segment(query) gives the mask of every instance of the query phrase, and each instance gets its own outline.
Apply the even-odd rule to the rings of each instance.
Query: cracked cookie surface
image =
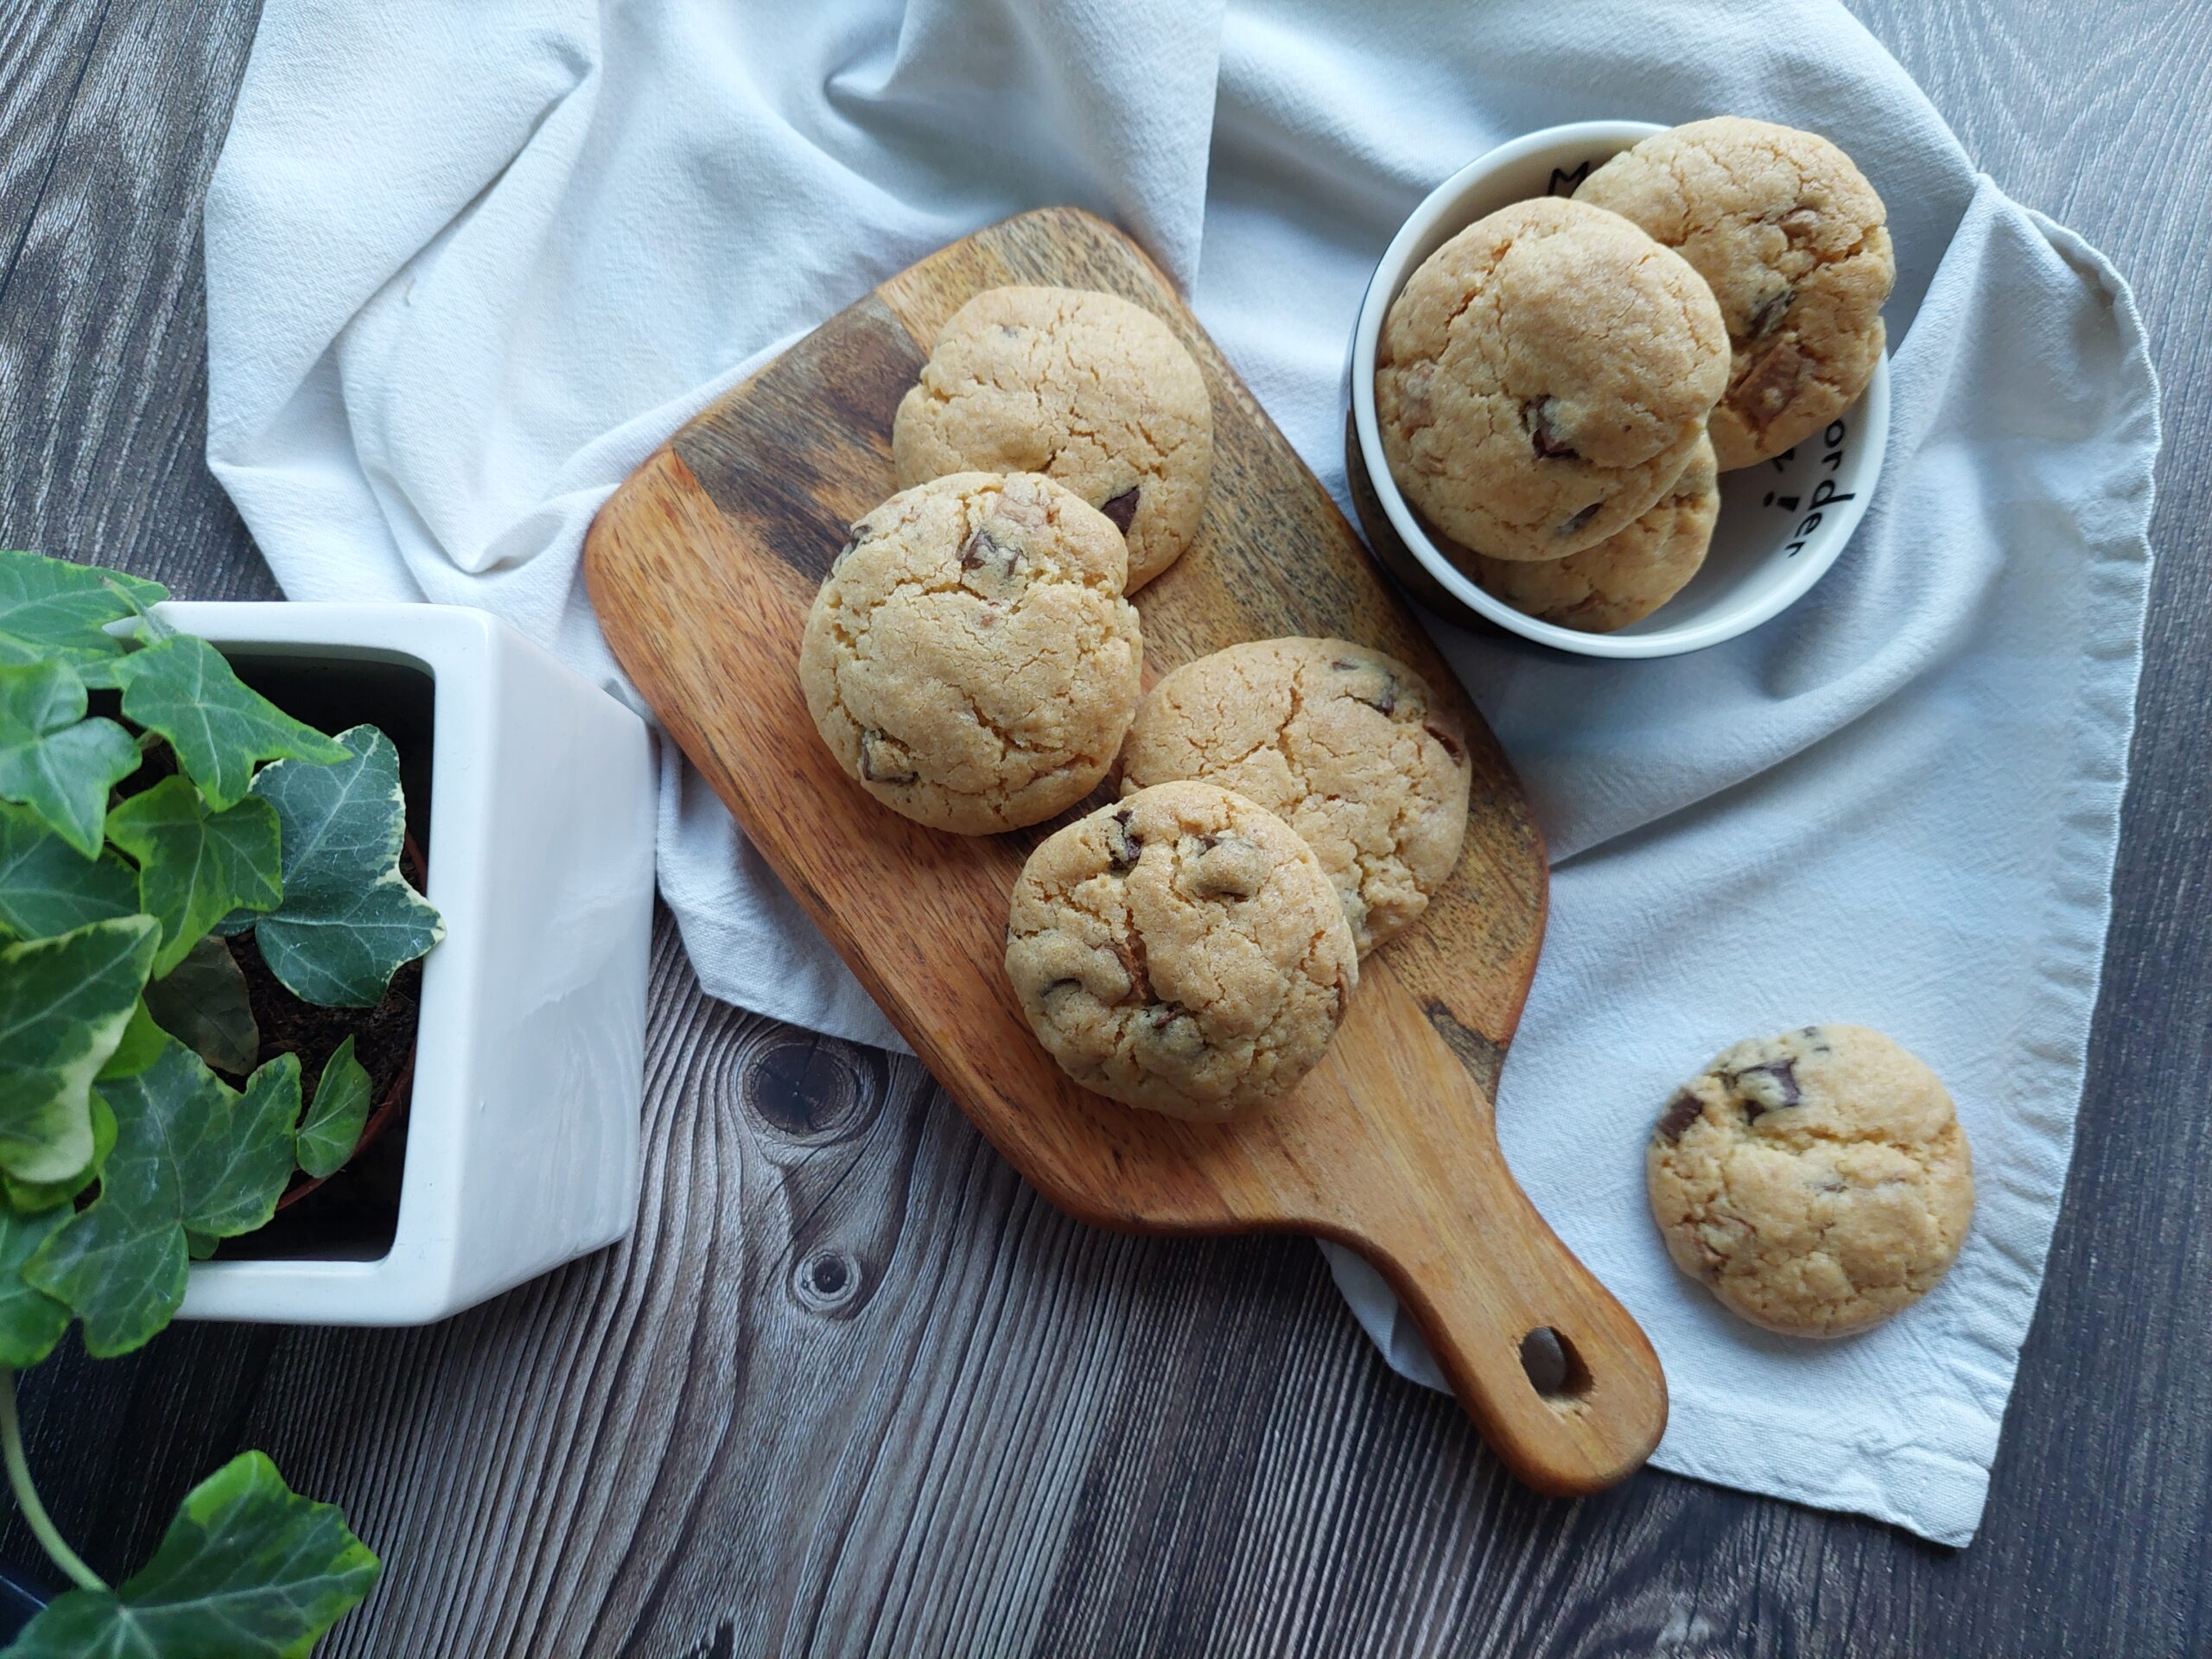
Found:
[[[1197,364],[1158,316],[1116,296],[1086,290],[1015,286],[985,290],[958,308],[942,330],[917,385],[901,399],[893,423],[893,459],[900,487],[969,468],[1050,475],[1112,518],[1128,537],[1128,592],[1134,593],[1173,563],[1197,533],[1213,466],[1210,397]]]
[[[1734,1046],[1673,1096],[1655,1127],[1646,1158],[1649,1201],[1672,1260],[1745,1319],[1785,1334],[1831,1338],[1854,1334],[1887,1319],[1928,1293],[1955,1260],[1970,1222],[1974,1193],[1970,1150],[1947,1090],[1927,1065],[1879,1032],[1849,1025],[1819,1025]]]
[[[1045,1047],[1080,1085],[1128,1104],[1190,1120],[1218,1121],[1292,1089],[1318,1062],[1335,1033],[1357,980],[1357,954],[1335,888],[1311,849],[1277,817],[1240,796],[1207,783],[1182,781],[1141,791],[1062,829],[1037,847],[1015,884],[1009,911],[1006,967],[1029,1022]]]
[[[1138,614],[1123,596],[1124,542],[1110,521],[1058,484],[1035,475],[963,473],[900,493],[862,517],[817,594],[806,624],[798,664],[802,686],[817,728],[845,772],[881,803],[926,825],[972,835],[1037,823],[1080,800],[1107,774],[1139,699],[1141,646]]]
[[[1619,213],[1682,255],[1708,283],[1726,320],[1732,354],[1729,386],[1710,423],[1720,467],[1730,471],[1780,454],[1818,432],[1861,396],[1882,355],[1886,335],[1879,312],[1893,285],[1896,267],[1882,200],[1841,149],[1819,135],[1764,122],[1723,116],[1656,134],[1592,171],[1573,199]]]
[[[1189,663],[1160,681],[1141,706],[1122,750],[1120,785],[1124,795],[1171,780],[1197,779],[1230,789],[1280,816],[1311,847],[1338,890],[1358,950],[1363,955],[1414,922],[1456,864],[1465,827],[1471,775],[1464,734],[1414,671],[1385,654],[1342,640],[1291,638],[1242,644]]]
[[[1700,568],[1708,550],[1720,503],[1715,454],[1709,441],[1700,441],[1682,474],[1659,502],[1630,525],[1593,547],[1558,560],[1539,562],[1491,560],[1469,554],[1471,573],[1482,587],[1526,614],[1580,632],[1605,632],[1623,628],[1652,613],[1682,588]]]
[[[1728,379],[1727,334],[1711,291],[1687,263],[1620,216],[1576,200],[1546,198],[1511,204],[1459,232],[1422,263],[1392,303],[1381,334],[1376,381],[1377,418],[1392,477],[1421,514],[1446,535],[1483,556],[1511,560],[1555,560],[1605,540],[1649,510],[1682,472]]]

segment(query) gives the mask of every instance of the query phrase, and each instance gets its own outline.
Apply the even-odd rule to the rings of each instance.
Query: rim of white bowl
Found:
[[[1479,181],[1507,167],[1554,149],[1587,153],[1609,144],[1618,152],[1666,128],[1657,123],[1599,119],[1543,128],[1492,149],[1452,174],[1421,201],[1393,238],[1379,261],[1361,302],[1353,338],[1350,393],[1357,438],[1376,499],[1408,551],[1441,587],[1465,607],[1510,632],[1568,653],[1610,658],[1650,658],[1686,653],[1723,643],[1764,623],[1802,598],[1838,558],[1867,507],[1885,459],[1889,425],[1889,364],[1885,351],[1857,404],[1865,433],[1864,485],[1838,516],[1823,547],[1759,599],[1701,620],[1641,634],[1584,632],[1548,623],[1514,609],[1482,589],[1441,552],[1418,521],[1399,489],[1380,440],[1374,389],[1376,359],[1383,320],[1417,261],[1411,252],[1457,212]],[[1451,233],[1475,221],[1469,213]]]

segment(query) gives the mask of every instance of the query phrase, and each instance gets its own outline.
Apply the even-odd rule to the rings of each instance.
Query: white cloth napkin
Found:
[[[295,598],[426,598],[493,608],[626,695],[576,580],[580,536],[604,495],[677,423],[789,339],[938,245],[1020,207],[1074,200],[1116,217],[1193,293],[1198,312],[1311,465],[1342,493],[1340,380],[1356,301],[1382,245],[1423,192],[1468,158],[1526,130],[1573,118],[1754,113],[1831,134],[1885,194],[1899,256],[1888,471],[1852,547],[1810,598],[1751,636],[1696,656],[1640,664],[1570,660],[1437,629],[1535,798],[1556,863],[1550,936],[1499,1103],[1506,1152],[1539,1207],[1651,1332],[1673,1386],[1662,1467],[1878,1517],[1955,1544],[1972,1536],[2065,1178],[2100,963],[2145,594],[2156,392],[2126,289],[2095,252],[1981,180],[1910,80],[1845,13],[1819,1],[1374,7],[1361,0],[912,0],[509,5],[270,0],[207,207],[211,463]],[[1735,1321],[1669,1267],[1647,1217],[1640,1178],[1645,1126],[1673,1084],[1731,1040],[1821,1019],[1886,1028],[1948,1079],[1976,1147],[1980,1208],[1959,1266],[1925,1304],[1872,1335],[1828,1345],[1774,1339]],[[662,762],[661,882],[707,988],[744,1006],[875,1043],[890,1031],[697,781],[671,753]],[[1401,1370],[1434,1382],[1433,1365],[1375,1276],[1338,1252],[1332,1263],[1357,1314]]]

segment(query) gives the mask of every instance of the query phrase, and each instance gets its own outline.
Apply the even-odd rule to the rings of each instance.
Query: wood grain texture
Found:
[[[1378,577],[1347,523],[1160,274],[1125,236],[1078,209],[1023,213],[932,255],[849,308],[696,416],[607,500],[586,537],[585,565],[603,632],[662,722],[941,1084],[1014,1166],[1064,1210],[1090,1223],[1161,1232],[1306,1230],[1359,1249],[1405,1297],[1460,1399],[1510,1468],[1541,1491],[1599,1491],[1639,1468],[1664,1428],[1666,1393],[1655,1354],[1632,1319],[1558,1241],[1513,1180],[1497,1144],[1491,1091],[1535,967],[1546,873],[1533,817],[1502,753],[1417,623]],[[1294,634],[1349,637],[1411,662],[1465,742],[1474,798],[1460,862],[1414,931],[1369,958],[1345,1024],[1314,1073],[1292,1095],[1228,1124],[1195,1125],[1128,1109],[1077,1087],[1033,1039],[1003,969],[1007,894],[1049,824],[995,837],[949,836],[904,819],[850,784],[817,735],[797,679],[799,642],[810,604],[851,524],[893,490],[888,445],[893,414],[945,320],[977,293],[1013,282],[1107,289],[1147,308],[1178,335],[1206,378],[1214,408],[1214,470],[1205,517],[1189,550],[1138,596],[1151,677],[1231,643]],[[1562,1345],[1563,1378],[1540,1390],[1521,1360],[1524,1341],[1541,1331]]]
[[[60,1357],[26,1379],[31,1453],[60,1523],[103,1570],[140,1560],[190,1481],[245,1445],[264,1445],[304,1487],[346,1503],[391,1561],[391,1580],[322,1651],[392,1659],[582,1655],[698,1659],[773,1653],[1664,1656],[2181,1656],[2212,1648],[2212,854],[2211,645],[2212,333],[2212,5],[2000,0],[1974,9],[1852,0],[1999,183],[2096,242],[2133,282],[2166,391],[2152,607],[2109,952],[2073,1174],[1977,1542],[1948,1553],[1883,1528],[1649,1473],[1592,1500],[1547,1501],[1511,1483],[1452,1404],[1389,1375],[1332,1296],[1313,1249],[1296,1238],[1141,1239],[1071,1223],[1023,1184],[912,1065],[802,1035],[706,1001],[664,926],[655,954],[646,1212],[630,1243],[431,1331],[393,1334],[180,1326],[129,1362]],[[0,538],[104,558],[203,597],[267,597],[276,590],[199,457],[205,372],[195,211],[254,23],[251,6],[128,3],[0,6],[0,238],[43,277],[0,276]],[[35,1559],[11,1519],[0,1555]]]

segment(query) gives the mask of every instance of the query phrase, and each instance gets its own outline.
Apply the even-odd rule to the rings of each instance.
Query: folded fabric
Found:
[[[1021,207],[1072,200],[1116,218],[1153,251],[1306,459],[1341,496],[1344,350],[1359,294],[1383,245],[1427,188],[1495,143],[1570,118],[1752,114],[1823,131],[1851,153],[1887,200],[1898,260],[1888,468],[1853,545],[1811,596],[1730,645],[1651,664],[1573,660],[1438,625],[1438,638],[1523,773],[1555,860],[1550,935],[1498,1103],[1505,1150],[1536,1205],[1646,1326],[1669,1370],[1674,1409],[1658,1465],[1763,1492],[1877,1516],[1953,1544],[1972,1536],[2063,1183],[2101,959],[2145,599],[2156,389],[2126,288],[2094,251],[1983,181],[1907,77],[1840,9],[1815,0],[1374,8],[1347,0],[1200,4],[1184,0],[851,0],[618,8],[558,0],[487,14],[422,0],[365,11],[329,0],[269,0],[207,208],[212,464],[294,598],[424,598],[495,609],[625,696],[577,578],[582,533],[611,488],[677,423],[804,329],[938,245]],[[1925,1304],[1870,1335],[1828,1345],[1772,1338],[1733,1320],[1666,1262],[1640,1190],[1644,1131],[1671,1086],[1730,1041],[1821,1019],[1878,1026],[1923,1056],[1950,1084],[1976,1152],[1980,1208],[1959,1265]],[[743,1006],[871,1043],[896,1038],[681,758],[663,752],[661,883],[707,988]],[[1338,1282],[1394,1366],[1433,1384],[1434,1367],[1372,1271],[1333,1251]]]

